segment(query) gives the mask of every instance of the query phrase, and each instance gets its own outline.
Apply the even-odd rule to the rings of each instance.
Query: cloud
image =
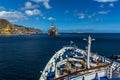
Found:
[[[107,11],[99,11],[98,14],[107,14],[112,11],[109,10]]]
[[[43,3],[44,7],[47,9],[53,8],[49,5],[50,0],[30,0],[37,3]]]
[[[78,13],[77,15],[79,19],[84,19],[86,15],[85,13]]]
[[[110,2],[117,2],[119,0],[94,0],[94,1],[103,3]]]
[[[37,8],[40,6],[36,4],[34,5],[30,2],[25,2],[25,7],[22,8],[22,10],[28,9],[32,9]]]
[[[49,17],[48,20],[57,20],[55,18],[51,17]]]
[[[45,16],[42,17],[45,21],[46,17]]]
[[[94,19],[96,17],[97,13],[95,11],[94,13],[88,14],[86,14],[87,18],[90,19]]]
[[[89,19],[90,19],[96,15],[96,13],[90,14],[89,14],[85,12],[86,13],[77,13],[78,19],[86,19],[84,18]]]
[[[114,5],[115,4],[111,3],[110,2],[109,7],[114,7]]]
[[[9,22],[17,22],[19,20],[16,19],[12,19],[14,20],[9,20]]]
[[[0,14],[0,18],[11,20],[12,22],[15,21],[23,19],[23,20],[27,20],[27,17],[23,14],[21,12],[15,11],[1,11]]]
[[[79,16],[79,19],[84,19],[85,17],[86,16],[83,15]]]
[[[46,0],[43,4],[47,9],[50,9],[51,7]]]
[[[88,18],[91,19],[92,17],[93,16],[89,15]]]
[[[26,8],[36,8],[40,6],[38,5],[34,5],[30,2],[26,2],[25,5]]]
[[[33,9],[35,10],[26,10],[25,13],[29,16],[38,15],[42,15],[41,11],[37,9]]]

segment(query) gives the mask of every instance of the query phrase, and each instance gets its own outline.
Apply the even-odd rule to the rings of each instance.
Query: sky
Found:
[[[101,32],[105,33],[106,32],[120,33],[120,1],[118,0],[0,0],[0,18],[2,19],[6,19],[13,24],[23,25],[24,26],[28,27],[32,27],[40,29],[45,32],[51,27],[52,22],[54,22],[60,33],[61,32]]]

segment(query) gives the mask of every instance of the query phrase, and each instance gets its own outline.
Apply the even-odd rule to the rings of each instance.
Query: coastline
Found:
[[[0,34],[0,38],[2,36],[15,36],[26,35],[33,35],[40,34],[44,34],[42,33],[34,33],[30,34]]]

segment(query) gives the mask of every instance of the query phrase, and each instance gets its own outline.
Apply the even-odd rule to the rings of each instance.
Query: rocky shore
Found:
[[[0,19],[0,35],[25,35],[34,34],[38,34],[42,32],[40,29],[31,28],[19,25],[13,24],[12,24],[8,21],[4,19]]]

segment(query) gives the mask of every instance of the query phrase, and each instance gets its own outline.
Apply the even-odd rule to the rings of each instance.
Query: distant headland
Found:
[[[34,34],[38,34],[42,32],[40,29],[30,28],[24,26],[13,24],[12,24],[8,21],[4,19],[0,19],[0,36],[3,35],[21,35]]]

